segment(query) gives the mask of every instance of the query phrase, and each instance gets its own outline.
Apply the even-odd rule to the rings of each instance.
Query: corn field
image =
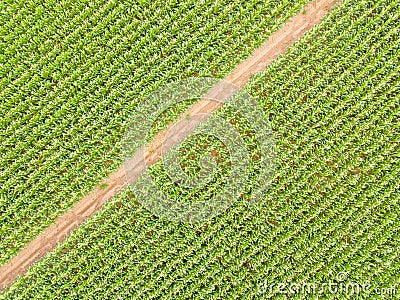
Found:
[[[258,160],[263,154],[254,126],[234,104],[234,100],[216,110],[215,116],[229,120],[239,134],[250,159],[246,182],[238,196],[224,212],[200,223],[179,223],[158,217],[141,204],[141,189],[125,188],[17,281],[0,295],[2,299],[236,299],[292,298],[367,299],[398,297],[400,290],[399,126],[400,122],[400,2],[395,0],[344,0],[316,26],[262,72],[253,77],[244,88],[261,107],[260,118],[268,121],[275,142],[274,173],[268,180],[258,181],[264,169]],[[1,261],[5,262],[53,219],[93,187],[98,179],[121,163],[117,150],[112,150],[123,129],[119,125],[148,93],[180,76],[207,76],[219,68],[213,75],[221,77],[271,32],[302,6],[305,2],[185,2],[181,4],[140,1],[147,4],[140,14],[135,6],[113,3],[70,3],[68,13],[55,16],[61,4],[45,2],[42,9],[28,6],[13,7],[15,16],[3,28],[16,28],[6,37],[18,41],[3,48],[2,85],[2,146]],[[205,186],[189,189],[178,185],[167,175],[168,156],[151,166],[147,173],[164,193],[184,203],[210,200],[228,183],[233,166],[226,146],[204,125],[205,130],[182,141],[176,149],[188,177],[198,176],[205,152],[214,160],[215,167]],[[300,287],[311,283],[315,285],[356,283],[369,285],[358,295],[324,289],[317,293],[287,291],[288,286]],[[265,186],[258,201],[250,201],[254,189],[261,184]],[[33,9],[40,22],[28,19],[22,25],[20,19]],[[55,17],[40,19],[46,5],[51,7]],[[49,28],[28,45],[28,36],[44,28]],[[49,32],[57,32],[58,44],[48,40]],[[19,32],[20,26],[30,27],[24,35]],[[189,105],[182,102],[176,111],[182,111]],[[183,28],[189,19],[194,22],[191,28]],[[34,50],[37,55],[20,58]],[[154,48],[163,50],[155,55]],[[158,197],[150,192],[146,197]]]
[[[1,10],[0,28],[1,32],[0,47],[1,72],[0,89],[1,140],[0,151],[0,265],[5,263],[81,198],[91,191],[109,173],[115,171],[122,162],[117,145],[122,136],[127,119],[146,95],[160,87],[179,78],[209,76],[223,77],[239,62],[246,57],[308,1],[206,1],[94,1],[46,1],[38,3],[27,1],[0,4]],[[182,111],[187,104],[183,103],[161,121],[160,128]]]

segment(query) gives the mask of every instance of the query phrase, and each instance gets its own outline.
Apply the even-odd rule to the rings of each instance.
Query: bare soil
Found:
[[[105,202],[111,199],[122,189],[128,185],[123,166],[113,173],[88,195],[84,197],[68,212],[56,219],[55,223],[49,227],[32,241],[16,256],[7,264],[3,265],[0,269],[0,290],[11,284],[17,278],[25,273],[27,269],[48,252],[52,250],[61,242],[76,228],[95,212],[101,208]],[[309,4],[278,31],[272,34],[266,42],[250,57],[239,65],[225,80],[241,88],[247,83],[251,76],[265,69],[268,64],[279,56],[285,53],[287,48],[307,31],[320,22],[321,18],[339,1],[331,0],[315,0]],[[162,154],[162,147],[171,125],[166,131],[156,136],[154,141],[148,147],[147,154],[137,152],[134,157],[130,174],[136,178],[145,171],[145,165],[152,165]],[[169,134],[169,137],[174,138],[181,130],[188,133],[196,127],[196,122],[184,122],[185,117],[203,114],[209,114],[224,104],[221,102],[204,99],[192,106],[176,124],[173,135]],[[103,190],[100,186],[106,186]]]

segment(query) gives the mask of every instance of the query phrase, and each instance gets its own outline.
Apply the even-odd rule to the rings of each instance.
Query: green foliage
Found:
[[[209,76],[224,77],[239,62],[305,4],[308,0],[288,1],[165,1],[57,1],[21,1],[0,4],[0,116],[1,139],[0,144],[0,265],[4,263],[77,201],[93,189],[100,181],[121,164],[117,143],[123,134],[126,119],[140,103],[144,96],[162,86],[177,79],[194,76]],[[175,118],[173,113],[162,121]],[[183,103],[174,113],[185,108]]]
[[[348,281],[371,284],[371,288],[360,296],[364,298],[388,297],[374,293],[377,288],[398,287],[400,262],[399,159],[398,153],[400,68],[399,63],[399,1],[361,1],[347,0],[291,49],[251,82],[246,88],[258,97],[272,124],[277,145],[277,172],[273,183],[260,204],[249,208],[245,199],[239,199],[226,213],[196,226],[165,221],[154,216],[135,201],[135,196],[127,188],[55,250],[33,267],[3,295],[3,299],[42,298],[143,298],[147,299],[208,298],[238,299],[271,297],[284,298],[288,296],[274,292],[258,293],[264,281],[300,284],[310,282],[321,284],[335,281],[339,272],[349,273]],[[297,294],[297,298],[354,298],[355,295],[327,293],[320,295]],[[151,170],[163,180],[161,163]],[[186,141],[187,145],[202,145],[201,138]],[[224,106],[218,113],[232,113]]]

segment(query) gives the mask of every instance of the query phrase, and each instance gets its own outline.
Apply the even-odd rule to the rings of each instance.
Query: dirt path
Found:
[[[7,264],[0,268],[0,290],[9,285],[18,277],[24,274],[30,266],[56,247],[58,243],[63,241],[68,235],[91,215],[102,207],[105,202],[113,197],[123,188],[127,186],[126,179],[123,166],[101,183],[107,185],[103,190],[98,187],[88,195],[83,198],[74,206],[72,210],[61,216],[44,232],[27,245],[22,251]],[[234,84],[239,87],[243,87],[252,75],[264,69],[269,63],[280,55],[286,52],[287,47],[297,40],[307,31],[320,22],[321,18],[339,1],[331,0],[315,0],[307,5],[304,9],[306,13],[300,12],[278,31],[272,34],[263,46],[256,50],[252,56],[240,64],[225,80]],[[223,103],[209,100],[201,100],[188,110],[180,120],[184,119],[188,115],[210,113],[217,109]],[[160,157],[162,144],[169,129],[157,136],[155,140],[148,147],[153,150],[150,155],[145,158],[148,165],[153,163]],[[144,171],[143,164],[143,155],[137,152],[133,158],[137,160],[132,169],[134,176],[138,176]],[[185,122],[181,122],[179,126],[186,127]]]

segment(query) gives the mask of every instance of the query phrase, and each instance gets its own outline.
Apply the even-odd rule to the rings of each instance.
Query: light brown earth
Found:
[[[105,202],[113,197],[122,189],[128,185],[123,166],[104,180],[101,186],[107,185],[104,189],[98,187],[88,195],[84,197],[68,212],[58,218],[55,223],[32,241],[16,256],[7,264],[0,267],[0,290],[11,284],[17,278],[25,273],[29,267],[48,252],[52,250],[61,242],[76,228],[96,211],[100,209]],[[296,41],[307,31],[320,22],[321,18],[334,6],[341,1],[329,0],[315,0],[307,5],[304,9],[279,30],[271,35],[268,40],[247,59],[237,66],[235,70],[224,80],[242,88],[248,81],[251,76],[265,69],[268,64],[286,51],[291,44]],[[148,148],[152,150],[143,157],[143,152],[137,152],[134,157],[131,172],[132,180],[140,175],[145,169],[145,163],[149,165],[154,163],[160,156],[163,143],[168,142],[164,140],[170,128],[158,135]],[[224,103],[204,99],[192,106],[176,124],[173,131],[179,134],[180,128],[188,133],[196,126],[196,122],[189,123],[182,120],[188,115],[192,116],[202,114],[209,114],[215,110]],[[169,135],[173,140],[175,135]],[[188,131],[187,126],[191,127]]]

